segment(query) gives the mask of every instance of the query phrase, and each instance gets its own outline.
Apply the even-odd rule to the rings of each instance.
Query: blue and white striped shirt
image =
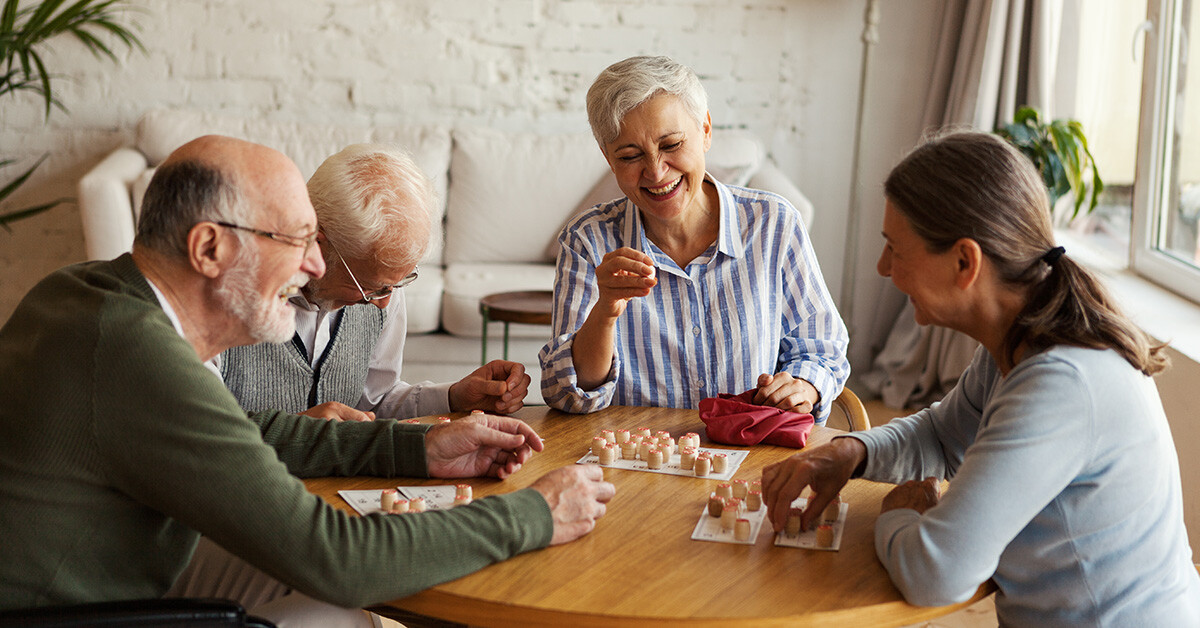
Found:
[[[551,340],[540,352],[543,395],[550,406],[573,413],[593,412],[614,403],[620,405],[696,408],[703,398],[755,388],[759,374],[785,372],[810,382],[821,395],[815,414],[823,423],[832,400],[839,394],[851,370],[846,357],[848,333],[829,295],[798,210],[777,194],[720,184],[708,177],[717,187],[720,206],[720,224],[717,242],[683,269],[647,238],[639,209],[626,198],[596,206],[570,222],[560,234]],[[624,246],[644,252],[655,261],[658,283],[647,297],[632,299],[616,323],[614,362],[606,382],[590,392],[579,388],[572,358],[572,339],[599,296],[594,271],[606,253]]]

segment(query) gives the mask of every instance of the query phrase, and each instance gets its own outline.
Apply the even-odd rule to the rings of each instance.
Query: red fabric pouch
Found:
[[[803,448],[815,422],[812,414],[803,414],[751,403],[757,390],[752,389],[738,395],[723,394],[701,400],[699,406],[699,416],[705,424],[708,438],[715,442],[737,445],[754,445],[760,443],[797,448]]]

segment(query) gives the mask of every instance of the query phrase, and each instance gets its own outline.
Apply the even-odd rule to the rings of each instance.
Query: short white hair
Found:
[[[321,228],[339,253],[355,259],[373,258],[384,267],[395,268],[416,264],[428,251],[435,194],[429,179],[404,150],[384,144],[353,144],[327,158],[308,181],[307,188]]]
[[[599,74],[588,91],[586,101],[589,122],[594,136],[602,148],[619,136],[621,123],[628,112],[657,94],[669,94],[678,98],[699,126],[703,127],[708,113],[707,95],[695,71],[665,56],[635,56],[613,64]]]

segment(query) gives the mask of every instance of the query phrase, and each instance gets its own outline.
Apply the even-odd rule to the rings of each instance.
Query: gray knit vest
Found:
[[[339,322],[335,325],[325,352],[315,369],[311,366],[302,342],[297,335],[291,341],[278,344],[268,343],[230,348],[221,355],[221,372],[226,386],[237,399],[244,410],[251,412],[275,409],[296,413],[329,401],[336,401],[354,407],[362,397],[371,356],[386,318],[386,311],[372,306],[348,306],[343,308]]]

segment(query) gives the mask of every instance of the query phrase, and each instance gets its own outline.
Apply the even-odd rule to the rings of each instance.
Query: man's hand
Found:
[[[811,413],[813,409],[819,400],[819,393],[812,384],[805,380],[796,378],[784,371],[773,375],[767,374],[761,374],[758,379],[758,389],[754,397],[754,404],[768,406],[799,413]]]
[[[572,465],[554,470],[538,479],[531,487],[541,493],[549,505],[554,524],[551,545],[563,544],[574,540],[590,532],[595,526],[595,520],[606,513],[606,504],[615,494],[615,486],[603,480],[603,473],[600,467],[595,465]]]
[[[519,363],[500,360],[494,360],[476,370],[450,387],[448,395],[451,410],[457,412],[467,411],[476,409],[501,414],[511,414],[522,407],[531,379],[525,372],[524,366]]]
[[[543,451],[542,440],[531,427],[522,421],[513,418],[485,415],[473,415],[466,418],[436,425],[425,434],[427,468],[431,477],[452,478],[489,476],[504,479],[516,471],[537,451]]]
[[[911,509],[923,514],[927,510],[937,504],[941,495],[939,478],[929,477],[922,481],[912,480],[898,486],[890,491],[882,500],[881,513],[897,509]]]
[[[805,486],[811,487],[812,492],[801,518],[801,528],[806,531],[847,482],[859,464],[866,456],[866,448],[859,440],[852,438],[838,438],[812,450],[805,450],[781,462],[764,467],[762,478],[763,501],[768,509],[768,516],[777,532],[783,530],[787,520],[791,504],[801,493]]]
[[[312,417],[340,421],[374,421],[376,417],[374,413],[361,411],[341,403],[332,401],[317,405],[299,414]]]

